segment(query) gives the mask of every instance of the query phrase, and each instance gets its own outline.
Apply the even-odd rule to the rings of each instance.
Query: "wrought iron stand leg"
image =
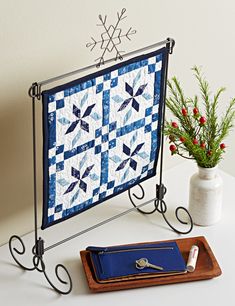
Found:
[[[160,151],[159,182],[156,186],[156,199],[154,202],[154,206],[153,210],[147,212],[141,209],[137,208],[138,211],[144,214],[151,214],[157,211],[162,215],[165,221],[171,229],[180,234],[187,234],[191,231],[193,227],[193,223],[192,218],[190,214],[187,209],[181,206],[175,210],[175,214],[178,221],[183,224],[189,224],[189,229],[185,231],[181,231],[175,228],[169,221],[166,216],[167,206],[164,200],[164,196],[167,190],[165,186],[164,186],[162,182],[163,174],[163,159],[164,137],[165,113],[165,106],[166,94],[167,82],[168,60],[169,54],[172,54],[175,41],[168,38],[168,43],[165,45],[168,51],[166,57],[166,62],[164,75],[163,86],[163,93],[162,100],[163,98],[162,117],[161,126],[160,147],[161,151]],[[137,207],[133,199],[134,196],[138,200],[144,199],[145,195],[144,189],[139,183],[138,185],[141,190],[142,195],[138,196],[135,193],[131,193],[131,190],[128,191],[129,198],[134,207]],[[179,212],[180,210],[185,212],[189,219],[189,223],[181,220],[179,216]]]
[[[183,234],[187,234],[191,231],[193,227],[193,223],[192,218],[190,214],[186,208],[182,206],[177,207],[175,211],[175,215],[178,221],[183,224],[189,224],[189,229],[185,231],[181,231],[179,230],[170,223],[166,216],[167,206],[164,200],[164,196],[167,190],[165,186],[162,184],[160,185],[156,185],[156,190],[157,200],[154,201],[154,206],[155,204],[156,209],[163,217],[165,221],[171,229],[173,229],[176,233]],[[186,222],[186,221],[181,220],[179,216],[179,212],[180,210],[185,212],[188,217],[189,221]]]
[[[190,214],[186,208],[182,206],[177,207],[175,211],[175,215],[178,221],[183,224],[188,224],[189,226],[188,230],[182,231],[173,226],[169,221],[166,216],[167,209],[167,205],[165,201],[164,200],[164,194],[165,196],[167,190],[165,186],[163,184],[159,185],[157,183],[156,188],[156,199],[152,202],[154,202],[154,207],[153,209],[149,211],[145,211],[142,209],[138,208],[137,204],[135,203],[134,198],[137,200],[143,200],[145,196],[145,192],[143,187],[139,184],[138,187],[139,185],[142,194],[137,196],[135,193],[132,193],[131,188],[128,192],[129,197],[130,201],[133,205],[140,213],[145,214],[151,214],[157,211],[162,215],[165,221],[171,229],[180,234],[188,234],[193,228],[193,223],[192,218]],[[184,211],[186,214],[189,220],[187,222],[182,220],[179,216],[179,211]]]
[[[48,276],[46,272],[46,266],[43,259],[44,249],[44,241],[40,238],[38,239],[37,244],[33,247],[32,252],[33,255],[32,260],[32,264],[34,264],[30,267],[27,267],[20,262],[17,258],[17,254],[20,255],[24,255],[26,249],[24,244],[22,240],[19,236],[14,235],[10,238],[9,242],[9,246],[10,252],[13,258],[18,265],[23,269],[28,271],[32,271],[36,270],[39,272],[43,273],[48,282],[55,291],[61,294],[67,294],[71,292],[72,288],[72,281],[69,273],[65,267],[61,264],[57,264],[55,268],[55,273],[57,278],[59,282],[65,285],[67,285],[68,288],[64,290],[60,289],[54,285]],[[64,270],[67,276],[67,280],[66,281],[62,279],[59,275],[59,269]],[[15,247],[13,247],[13,245],[17,240],[20,244],[20,249]]]
[[[36,129],[35,106],[35,101],[36,99],[40,100],[41,93],[40,92],[40,87],[37,83],[33,83],[29,91],[29,94],[32,99],[32,122],[33,144],[33,172],[34,176],[33,180],[34,184],[34,228],[35,242],[34,246],[32,250],[32,259],[33,267],[28,267],[24,266],[17,258],[17,255],[24,255],[26,249],[22,239],[19,236],[15,235],[12,236],[9,241],[9,246],[10,252],[13,258],[18,265],[23,269],[28,271],[32,271],[36,270],[39,272],[43,273],[48,282],[55,291],[61,294],[67,294],[71,292],[72,288],[72,281],[69,273],[65,267],[61,264],[57,264],[55,268],[55,274],[59,282],[63,284],[68,286],[68,288],[64,290],[57,288],[52,282],[48,276],[46,272],[46,266],[43,259],[44,251],[44,241],[40,237],[38,238],[37,213],[37,173],[36,142]],[[64,270],[67,276],[68,281],[64,281],[59,275],[59,270]],[[13,247],[13,245],[17,240],[19,245],[20,243],[20,248]]]

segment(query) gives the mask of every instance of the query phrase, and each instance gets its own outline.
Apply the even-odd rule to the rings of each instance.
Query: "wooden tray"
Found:
[[[213,278],[219,276],[222,272],[216,259],[206,240],[204,236],[188,238],[174,240],[160,241],[165,242],[176,241],[177,244],[186,262],[189,254],[190,249],[193,244],[197,244],[199,248],[199,254],[196,268],[194,272],[190,273],[175,275],[144,279],[134,280],[129,280],[121,282],[115,282],[102,284],[97,282],[95,278],[91,263],[89,251],[82,250],[80,253],[89,288],[93,292],[101,292],[135,288],[142,287],[175,283],[186,282],[207,279]],[[141,245],[142,243],[138,244]]]

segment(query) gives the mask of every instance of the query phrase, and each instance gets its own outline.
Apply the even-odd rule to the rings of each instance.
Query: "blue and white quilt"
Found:
[[[160,143],[163,81],[165,72],[166,47],[154,52],[137,57],[102,70],[61,86],[42,92],[43,102],[44,154],[43,194],[43,220],[42,229],[64,220],[84,211],[114,196],[155,175]]]

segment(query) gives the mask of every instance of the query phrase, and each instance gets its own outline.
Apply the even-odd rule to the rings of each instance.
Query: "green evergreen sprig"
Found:
[[[199,86],[200,94],[200,98],[196,95],[192,98],[185,96],[181,85],[177,78],[173,77],[168,83],[169,95],[166,100],[166,105],[175,117],[177,121],[166,121],[164,132],[169,138],[171,144],[170,148],[172,155],[177,154],[183,157],[183,158],[195,160],[200,167],[211,168],[217,165],[222,158],[225,151],[226,145],[222,142],[232,129],[235,118],[235,97],[231,100],[224,114],[222,117],[218,115],[218,106],[221,95],[226,89],[223,87],[219,88],[213,97],[210,92],[209,85],[199,68],[195,65],[192,69]],[[201,102],[199,106],[199,101]]]

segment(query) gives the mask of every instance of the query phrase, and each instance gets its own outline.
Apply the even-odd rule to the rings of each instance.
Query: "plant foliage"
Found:
[[[201,70],[196,66],[192,68],[192,69],[199,86],[200,96],[195,95],[193,98],[185,97],[182,87],[179,81],[175,76],[168,83],[169,94],[166,100],[166,105],[175,117],[177,121],[166,121],[164,132],[169,138],[171,144],[170,148],[172,155],[177,154],[185,158],[195,160],[200,167],[210,168],[216,166],[222,158],[226,145],[222,142],[232,129],[235,117],[235,97],[230,101],[227,108],[222,116],[218,114],[218,105],[221,95],[225,90],[224,86],[218,89],[214,96],[211,95],[208,82],[206,80],[203,76]]]

